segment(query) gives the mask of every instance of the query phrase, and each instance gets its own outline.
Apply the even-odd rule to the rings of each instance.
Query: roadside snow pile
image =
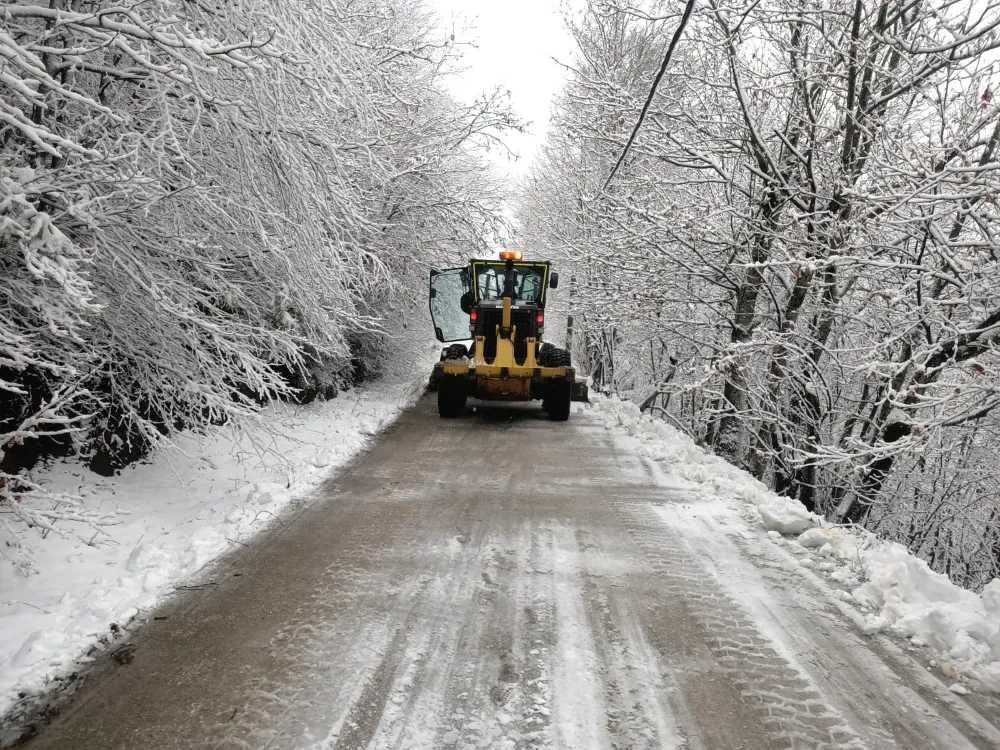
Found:
[[[861,610],[864,633],[887,631],[909,640],[915,646],[932,648],[942,655],[941,662],[932,662],[960,691],[972,687],[1000,694],[1000,579],[993,579],[980,596],[957,586],[899,544],[878,539],[875,535],[852,528],[835,526],[804,508],[800,502],[775,494],[750,475],[700,448],[692,439],[665,422],[642,414],[634,403],[592,395],[593,410],[602,416],[608,429],[621,429],[639,441],[641,454],[666,464],[672,473],[691,482],[693,494],[704,499],[737,498],[752,505],[751,513],[762,522],[772,540],[796,553],[800,565],[824,573],[833,582],[845,588],[834,590],[835,597]]]
[[[769,502],[756,505],[756,509],[766,528],[784,535],[795,535],[802,534],[814,528],[818,522],[816,515],[806,510],[801,504],[785,502]]]
[[[875,612],[866,616],[866,630],[872,632],[887,629],[919,646],[925,645],[947,653],[955,664],[945,664],[941,670],[950,677],[976,677],[983,689],[1000,694],[1000,579],[994,579],[980,595],[957,587],[945,575],[933,572],[924,561],[914,557],[902,544],[876,541],[860,556],[864,583],[852,592],[852,602]]]
[[[122,511],[120,524],[96,530],[87,526],[64,526],[63,535],[26,532],[17,536],[0,524],[0,716],[10,713],[21,698],[28,700],[91,659],[83,655],[93,647],[104,648],[99,641],[120,632],[134,616],[148,609],[219,555],[248,540],[293,500],[306,494],[356,454],[422,392],[422,384],[408,383],[378,383],[364,390],[342,393],[334,400],[302,406],[279,404],[262,416],[259,424],[236,432],[221,427],[208,435],[183,434],[148,461],[131,467],[106,480],[72,462],[57,463],[33,477],[45,487],[83,497],[89,507]]]
[[[672,473],[695,484],[694,491],[704,498],[738,498],[753,505],[766,528],[785,534],[799,534],[824,522],[820,516],[810,513],[798,502],[777,495],[747,473],[731,465],[723,459],[706,452],[689,437],[667,423],[642,414],[635,403],[592,395],[593,409],[603,415],[608,428],[619,427],[640,441],[642,453],[652,459],[669,464]]]

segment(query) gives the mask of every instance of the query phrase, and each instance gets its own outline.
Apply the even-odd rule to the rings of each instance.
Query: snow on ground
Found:
[[[122,512],[119,523],[98,534],[88,526],[64,526],[62,535],[25,530],[16,538],[0,526],[0,616],[0,717],[9,713],[17,702],[51,690],[53,680],[75,671],[93,658],[85,654],[104,642],[214,559],[264,528],[292,500],[300,498],[363,449],[369,441],[419,396],[424,384],[413,382],[380,382],[363,389],[342,393],[334,400],[301,406],[278,404],[260,416],[260,422],[238,431],[220,428],[204,435],[184,433],[144,462],[125,469],[116,477],[103,479],[74,462],[58,462],[33,477],[47,488],[80,496],[91,507]]]
[[[805,509],[798,501],[776,495],[747,473],[698,447],[689,437],[663,421],[644,415],[632,402],[592,395],[593,409],[603,415],[608,429],[621,429],[637,440],[643,455],[666,464],[672,474],[691,482],[690,491],[707,500],[735,498],[749,504],[749,512],[761,520],[773,542],[795,551],[800,564],[822,574],[835,586],[834,597],[858,610],[857,620],[866,634],[885,631],[909,640],[914,646],[932,649],[936,658],[930,663],[952,682],[951,689],[958,694],[973,688],[1000,694],[1000,579],[994,579],[980,595],[960,588],[897,543],[884,541],[862,530],[834,525]]]

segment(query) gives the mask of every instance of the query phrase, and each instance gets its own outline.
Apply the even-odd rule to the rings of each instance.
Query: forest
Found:
[[[47,497],[25,472],[43,456],[79,455],[92,470],[108,476],[177,431],[238,422],[270,400],[335,397],[338,387],[375,377],[385,368],[415,306],[425,304],[426,267],[491,248],[506,231],[504,188],[483,157],[504,131],[523,127],[499,89],[470,103],[457,102],[444,85],[465,44],[418,0],[159,0],[119,3],[102,0],[4,2],[0,44],[0,507],[0,522],[50,529],[56,520],[95,522],[94,512],[70,497]]]
[[[683,2],[590,0],[581,11],[566,14],[577,46],[543,149],[526,179],[517,215],[523,246],[544,249],[572,279],[563,312],[575,362],[607,393],[621,393],[785,495],[834,521],[858,525],[903,544],[963,586],[976,590],[1000,574],[1000,478],[998,474],[1000,297],[997,211],[1000,123],[996,102],[1000,9],[996,2],[813,0],[696,4],[627,157],[610,180],[685,9]]]
[[[427,270],[489,253],[509,241],[555,263],[564,280],[548,319],[563,320],[577,370],[592,376],[595,391],[624,396],[810,510],[903,543],[958,584],[977,591],[1000,574],[1000,357],[1000,239],[997,220],[1000,119],[996,102],[1000,16],[999,0],[772,0],[752,3],[585,0],[563,6],[576,47],[541,148],[519,186],[500,179],[491,161],[506,133],[525,129],[502,88],[461,103],[447,89],[466,43],[421,0],[152,0],[5,2],[0,54],[0,523],[48,529],[57,521],[99,521],[77,499],[42,493],[28,471],[43,457],[76,455],[94,471],[109,476],[179,431],[241,422],[271,400],[309,401],[376,377],[430,331],[420,324]],[[625,158],[621,158],[669,48],[671,55]]]

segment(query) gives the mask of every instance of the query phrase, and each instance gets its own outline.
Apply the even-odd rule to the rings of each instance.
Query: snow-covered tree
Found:
[[[780,2],[737,7],[708,2],[695,11],[626,162],[605,190],[604,183],[631,130],[682,11],[679,3],[594,0],[571,22],[580,48],[555,114],[545,157],[526,181],[519,217],[526,241],[565,255],[578,284],[574,297],[575,353],[604,387],[623,391],[776,488],[835,518],[877,525],[921,549],[948,548],[947,533],[959,540],[933,561],[970,586],[985,582],[1000,566],[995,537],[967,533],[998,513],[991,460],[974,482],[967,467],[973,455],[983,458],[995,418],[1000,301],[996,296],[997,107],[994,101],[1000,9],[996,3]],[[963,508],[928,532],[919,521],[960,485]]]
[[[476,103],[460,103],[445,91],[444,80],[462,53],[452,31],[439,27],[421,0],[223,0],[219,2],[55,0],[45,4],[6,2],[0,32],[0,445],[0,503],[27,518],[28,510],[13,498],[32,483],[18,472],[38,447],[82,448],[94,468],[107,472],[140,455],[163,434],[247,415],[269,398],[308,398],[382,366],[396,325],[422,297],[427,265],[492,244],[505,230],[502,187],[491,175],[482,155],[507,128],[521,127],[501,94],[486,92]]]

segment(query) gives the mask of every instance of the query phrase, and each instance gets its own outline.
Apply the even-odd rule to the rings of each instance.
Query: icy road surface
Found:
[[[1000,731],[974,708],[887,638],[867,639],[831,604],[821,583],[747,521],[736,504],[700,501],[589,412],[575,413],[568,424],[549,423],[535,406],[489,409],[456,421],[441,421],[427,397],[380,440],[369,455],[323,487],[314,503],[211,573],[200,589],[167,606],[143,633],[128,664],[109,663],[90,678],[74,703],[29,748],[122,749],[171,748],[416,748],[705,748],[721,750],[791,748],[997,749]]]

